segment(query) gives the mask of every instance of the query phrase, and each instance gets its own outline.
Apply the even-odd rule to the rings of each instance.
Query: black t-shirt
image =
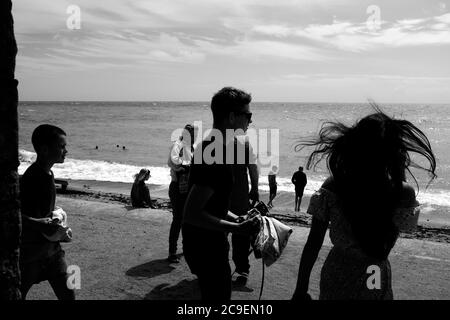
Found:
[[[205,150],[212,142],[210,141],[203,141],[198,147],[197,151],[195,152],[190,170],[189,183],[190,189],[194,184],[209,187],[213,190],[213,194],[205,206],[205,210],[212,215],[222,219],[226,217],[228,210],[230,197],[234,181],[233,170],[232,164],[226,164],[226,150],[225,146],[222,153],[223,159],[216,161],[208,165],[203,156],[200,162],[197,158],[203,155]],[[211,153],[207,151],[206,154],[211,154],[212,157],[215,157],[215,151]],[[203,152],[200,154],[199,150]]]
[[[296,171],[298,172],[295,172],[292,179],[295,180],[296,180],[295,185],[295,187],[296,191],[303,192],[304,189],[307,183],[306,173],[305,175],[305,173],[301,171]]]
[[[195,150],[190,172],[189,183],[191,189],[193,185],[204,186],[212,189],[213,193],[211,197],[205,205],[205,211],[209,214],[222,219],[226,217],[228,210],[230,197],[234,182],[233,167],[232,163],[226,165],[226,147],[222,144],[220,145],[223,157],[218,162],[215,156],[214,147],[220,147],[210,141],[203,141]],[[226,232],[195,226],[188,223],[184,222],[182,227],[183,237],[183,250],[186,261],[190,269],[194,274],[211,273],[218,272],[220,274],[229,268],[228,261],[229,244]],[[197,215],[201,212],[189,212],[190,215]],[[217,290],[223,290],[223,288],[218,287]]]
[[[22,177],[20,183],[21,213],[33,218],[51,218],[55,205],[56,191],[54,181],[53,173],[48,174],[34,162],[26,171]],[[27,262],[42,258],[48,257],[57,252],[60,247],[59,242],[51,242],[44,237],[39,230],[33,228],[26,219],[22,219],[21,252],[21,261]]]
[[[230,199],[230,211],[238,215],[246,214],[249,208],[249,188],[248,169],[250,164],[256,164],[256,160],[248,142],[244,142],[241,140],[235,139],[235,157],[234,155],[235,162],[232,167],[233,171],[234,181]]]

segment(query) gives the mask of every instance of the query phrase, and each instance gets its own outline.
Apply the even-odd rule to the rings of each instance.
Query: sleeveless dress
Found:
[[[379,260],[369,256],[364,253],[352,234],[350,223],[346,219],[342,212],[336,195],[332,192],[324,188],[320,188],[311,198],[307,212],[315,218],[329,224],[330,228],[329,235],[333,246],[327,257],[321,271],[319,300],[393,300],[391,273],[391,267],[388,260]],[[414,213],[417,207],[397,209],[395,215],[402,215]]]

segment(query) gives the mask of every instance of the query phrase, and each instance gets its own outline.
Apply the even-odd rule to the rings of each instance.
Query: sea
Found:
[[[57,125],[67,132],[68,152],[65,163],[55,165],[53,169],[55,177],[78,180],[92,180],[118,182],[133,182],[134,176],[141,168],[151,169],[151,179],[147,182],[154,185],[169,186],[170,176],[167,163],[170,147],[181,129],[188,123],[200,123],[202,131],[196,138],[200,140],[205,131],[213,126],[209,102],[32,102],[19,102],[19,151],[20,161],[19,174],[23,173],[36,157],[31,142],[31,133],[40,124],[47,123]],[[349,125],[375,110],[369,103],[300,103],[256,102],[251,104],[252,118],[250,129],[254,132],[277,132],[278,169],[277,180],[279,191],[294,193],[294,188],[291,182],[292,175],[300,165],[306,167],[306,158],[312,149],[295,150],[301,140],[315,135],[326,121],[339,121]],[[428,137],[437,159],[437,179],[430,182],[429,176],[417,169],[411,169],[417,180],[419,193],[417,198],[423,207],[422,211],[431,214],[435,211],[446,214],[450,225],[450,128],[450,104],[380,104],[381,110],[394,117],[407,119],[420,128]],[[308,178],[305,194],[311,194],[318,189],[328,175],[325,162],[312,170],[304,170]],[[263,191],[268,191],[267,173],[261,172],[259,189]],[[423,159],[413,156],[413,160],[420,164],[426,164]],[[416,184],[411,177],[409,183]]]

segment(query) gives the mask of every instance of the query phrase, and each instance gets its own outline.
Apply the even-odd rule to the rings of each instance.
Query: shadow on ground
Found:
[[[200,300],[200,291],[197,279],[189,280],[186,279],[173,286],[167,283],[164,283],[157,286],[143,298],[146,300]]]
[[[126,271],[126,276],[137,277],[141,277],[152,278],[164,274],[169,273],[176,268],[170,264],[166,259],[158,259],[133,267]]]
[[[138,208],[131,206],[133,205],[125,205],[124,208],[128,211],[137,210],[135,209],[140,209],[142,208]]]
[[[232,291],[245,292],[253,292],[254,290],[254,289],[247,286],[243,286],[235,285],[233,283],[232,290]]]

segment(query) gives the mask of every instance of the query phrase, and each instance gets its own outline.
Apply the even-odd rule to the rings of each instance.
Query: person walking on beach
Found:
[[[66,133],[60,128],[46,123],[37,127],[32,133],[32,143],[37,155],[36,161],[25,171],[20,182],[20,192],[22,223],[22,229],[20,253],[21,293],[24,301],[30,288],[41,281],[48,280],[54,292],[59,300],[75,300],[75,294],[73,289],[69,289],[67,283],[68,277],[64,251],[61,247],[60,241],[50,241],[47,237],[62,239],[66,231],[53,217],[53,212],[55,208],[56,191],[53,173],[51,169],[55,163],[63,163],[67,154],[66,145]]]
[[[182,228],[184,257],[192,273],[198,277],[202,300],[219,301],[227,301],[231,299],[231,271],[228,257],[229,253],[228,232],[237,233],[248,236],[258,231],[259,223],[255,218],[246,220],[241,222],[238,216],[228,211],[231,192],[233,187],[233,164],[229,164],[227,156],[229,149],[234,147],[234,135],[227,135],[227,129],[235,134],[238,129],[245,133],[251,120],[252,114],[250,110],[251,95],[241,90],[226,86],[214,95],[211,102],[211,108],[213,116],[213,128],[210,135],[206,137],[196,149],[190,175],[190,190],[186,201]]]
[[[300,207],[303,195],[304,189],[307,183],[307,179],[306,175],[303,171],[303,167],[301,166],[300,166],[298,171],[296,171],[293,175],[291,180],[295,187],[295,211],[298,212],[300,211]]]
[[[312,216],[312,226],[301,257],[296,288],[293,296],[294,300],[309,299],[308,290],[310,274],[323,242],[328,225],[330,225],[330,236],[333,246],[322,267],[320,279],[320,299],[328,300],[346,299],[375,299],[380,300],[393,299],[391,276],[391,269],[388,256],[396,241],[405,219],[418,214],[418,205],[414,189],[406,183],[406,172],[412,164],[409,153],[415,153],[425,157],[429,164],[429,168],[413,165],[428,171],[432,181],[435,177],[436,160],[428,140],[424,133],[409,121],[391,118],[376,107],[376,112],[365,117],[352,126],[347,126],[341,123],[328,123],[322,126],[317,139],[303,142],[297,147],[314,146],[316,150],[308,157],[307,168],[315,167],[325,156],[331,175],[311,198],[308,211]]]
[[[273,207],[272,201],[273,201],[277,194],[277,190],[276,173],[278,169],[278,167],[277,166],[273,166],[271,171],[268,176],[269,190],[269,200],[267,204],[268,207],[271,208]]]
[[[181,136],[173,144],[169,153],[168,166],[170,167],[171,181],[169,188],[169,196],[172,207],[172,216],[173,214],[169,235],[169,252],[168,261],[171,263],[178,263],[179,259],[176,254],[178,241],[182,224],[183,210],[188,191],[188,184],[189,170],[192,160],[194,140],[194,128],[191,124],[187,124],[184,128]]]
[[[258,183],[259,177],[259,173],[256,161],[256,156],[248,140],[241,141],[241,137],[237,137],[235,141],[236,148],[235,151],[235,163],[233,167],[234,182],[230,199],[230,211],[243,219],[250,208],[250,199],[254,203],[259,200]],[[251,244],[249,236],[236,233],[232,233],[232,259],[236,267],[235,271],[238,275],[232,285],[239,286],[245,286],[248,280],[250,270],[249,257],[248,259]],[[245,152],[245,159],[244,163],[237,162],[238,153],[243,151]],[[249,184],[248,177],[250,175],[251,188],[249,192]]]
[[[138,208],[146,208],[151,207],[149,208],[155,209],[156,207],[154,206],[150,196],[150,192],[149,189],[145,183],[150,177],[150,170],[142,168],[139,173],[135,175],[135,180],[132,187],[131,194],[131,202],[133,207]]]

